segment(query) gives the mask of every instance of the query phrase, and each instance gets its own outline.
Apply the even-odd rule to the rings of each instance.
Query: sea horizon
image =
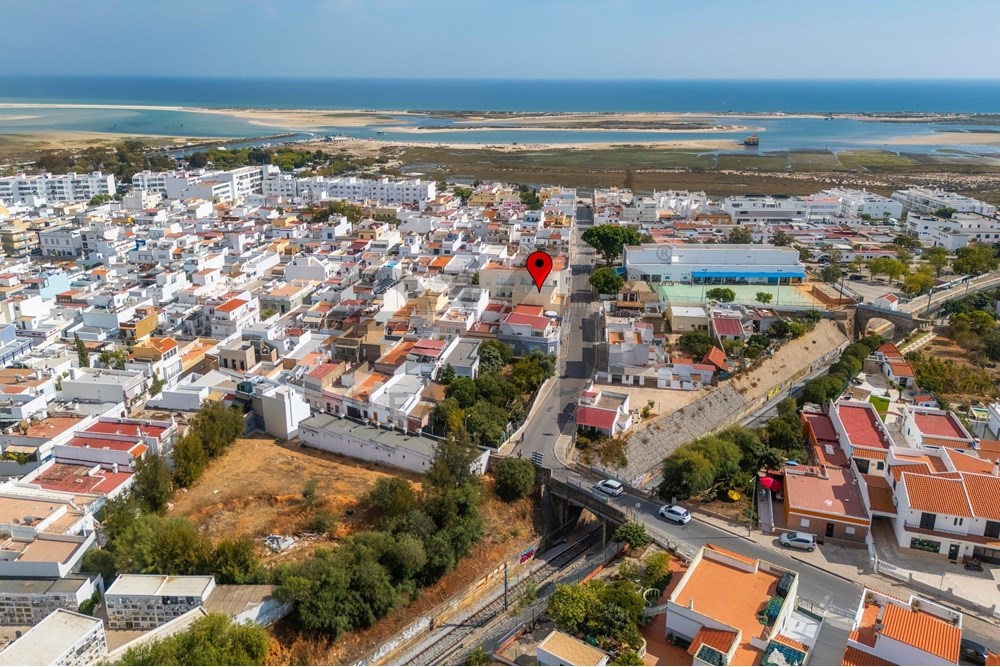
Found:
[[[684,113],[929,113],[984,114],[1000,113],[1000,79],[560,79],[556,78],[508,79],[362,77],[291,77],[71,76],[0,75],[0,103],[111,104],[215,108],[419,111],[479,111],[541,113],[572,112],[614,113],[643,112]]]

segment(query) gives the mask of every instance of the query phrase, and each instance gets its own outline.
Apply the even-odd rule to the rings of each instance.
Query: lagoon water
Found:
[[[740,122],[739,113],[892,113],[897,112],[987,114],[1000,113],[1000,81],[560,81],[337,79],[214,79],[99,77],[0,77],[0,102],[8,104],[52,104],[166,106],[213,108],[431,110],[554,112],[683,112],[720,114],[719,124],[745,124],[761,135],[761,151],[799,149],[897,149],[913,152],[936,151],[940,146],[892,146],[894,138],[930,133],[974,130],[1000,132],[1000,123],[971,126],[946,122],[896,123],[840,118],[755,118]],[[0,108],[0,134],[23,134],[61,130],[200,137],[259,137],[280,132],[285,128],[263,127],[233,116],[174,110],[11,107]],[[506,129],[463,131],[453,120],[418,116],[402,118],[396,125],[438,125],[455,129],[415,134],[367,128],[329,126],[312,130],[318,134],[343,134],[354,137],[428,142],[523,143],[565,143],[662,141],[700,139],[742,139],[746,132],[720,133],[684,132],[558,131]],[[972,145],[953,147],[973,153],[996,153],[998,148]]]

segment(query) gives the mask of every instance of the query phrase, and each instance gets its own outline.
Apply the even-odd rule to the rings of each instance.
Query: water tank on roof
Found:
[[[558,316],[558,313],[555,311],[549,310],[544,312],[545,317],[554,318]]]

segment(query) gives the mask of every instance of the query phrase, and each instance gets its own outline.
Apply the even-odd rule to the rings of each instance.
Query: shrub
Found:
[[[652,540],[648,534],[644,525],[638,522],[627,522],[616,530],[613,539],[617,542],[627,543],[633,547],[638,548],[651,544]]]
[[[513,502],[525,496],[532,490],[535,480],[535,467],[530,461],[506,458],[499,462],[495,470],[496,492],[499,497],[506,502]]]

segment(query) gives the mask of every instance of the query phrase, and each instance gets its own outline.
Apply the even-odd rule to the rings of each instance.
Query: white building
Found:
[[[906,222],[907,232],[916,236],[921,241],[952,250],[967,246],[970,242],[989,244],[1000,242],[1000,219],[976,213],[955,213],[949,218],[941,218],[931,215],[910,213]]]
[[[151,630],[202,605],[216,586],[213,576],[181,576],[121,574],[106,591],[105,598],[110,629]]]
[[[901,202],[864,190],[858,190],[843,188],[831,188],[819,194],[837,198],[841,206],[840,217],[859,218],[864,215],[874,219],[880,219],[886,217],[898,219],[902,216],[903,206]]]
[[[354,177],[343,177],[331,178],[320,176],[304,178],[299,178],[283,173],[274,165],[266,165],[264,169],[261,188],[264,195],[291,198],[300,198],[317,201],[328,199],[344,199],[355,201],[373,199],[385,204],[413,204],[424,205],[435,199],[436,193],[436,182],[419,179],[394,180],[389,178],[375,179],[365,179]]]
[[[791,284],[801,282],[806,274],[796,249],[766,245],[698,244],[644,244],[637,246],[624,246],[623,261],[627,279],[651,282],[675,282],[699,284]]]
[[[73,172],[62,175],[44,174],[34,175],[19,174],[14,176],[0,178],[0,199],[15,203],[33,198],[42,198],[52,202],[88,201],[97,195],[112,195],[116,193],[116,183],[113,175],[96,172],[88,174],[79,174]]]
[[[933,214],[941,208],[951,208],[958,212],[970,212],[992,217],[996,214],[996,207],[975,199],[944,190],[925,188],[911,188],[895,191],[890,198],[900,203],[909,213]]]
[[[46,257],[67,258],[73,258],[81,255],[83,248],[82,230],[76,227],[68,226],[63,226],[54,228],[42,230],[38,232],[42,255]]]
[[[96,665],[107,655],[108,647],[104,627],[101,619],[66,610],[58,609],[0,652],[0,665]]]
[[[726,198],[723,202],[722,208],[731,218],[734,224],[742,226],[750,226],[762,223],[788,223],[806,220],[809,216],[809,209],[805,201],[799,197],[783,196],[754,196],[735,196]]]
[[[328,414],[318,414],[300,423],[299,430],[300,441],[304,445],[362,460],[376,462],[418,473],[427,473],[433,461],[436,440],[416,433],[401,433],[393,429],[385,429],[370,425],[360,424],[351,420]],[[482,447],[480,456],[473,465],[476,473],[483,474],[490,451]]]
[[[962,634],[962,614],[925,598],[913,595],[906,601],[866,588],[854,618],[853,629],[849,635],[843,663],[855,665],[889,664],[898,665],[958,665]]]

